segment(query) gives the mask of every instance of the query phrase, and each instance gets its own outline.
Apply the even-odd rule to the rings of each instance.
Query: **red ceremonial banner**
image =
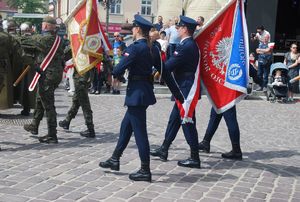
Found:
[[[235,0],[227,4],[221,12],[210,21],[207,24],[198,34],[195,38],[195,40],[201,52],[201,63],[200,73],[203,84],[207,91],[209,99],[217,113],[221,113],[225,111],[235,105],[239,100],[243,99],[244,94],[235,90],[230,89],[224,86],[225,78],[226,74],[226,70],[229,60],[231,52],[232,44],[233,27],[237,0]]]

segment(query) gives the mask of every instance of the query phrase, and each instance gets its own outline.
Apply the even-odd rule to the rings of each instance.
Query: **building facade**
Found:
[[[165,22],[173,18],[182,14],[184,9],[186,15],[190,17],[195,18],[200,15],[207,19],[213,16],[228,0],[209,0],[211,1],[203,0],[110,0],[109,15],[109,25],[108,29],[109,33],[121,30],[121,25],[126,22],[130,23],[133,19],[134,14],[140,14],[151,22],[155,23],[157,18],[159,15],[163,16]],[[80,0],[51,0],[55,6],[54,16],[62,18],[64,21],[72,11]],[[101,20],[105,26],[106,18],[106,0],[98,0],[99,5],[98,7],[100,20]]]
[[[5,19],[8,17],[10,17],[14,15],[14,13],[16,13],[19,11],[16,9],[10,8],[4,0],[0,0],[0,14],[4,20]]]

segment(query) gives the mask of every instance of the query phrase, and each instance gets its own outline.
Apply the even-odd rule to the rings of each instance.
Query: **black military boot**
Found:
[[[66,119],[62,121],[59,121],[59,126],[66,130],[69,130],[70,122],[71,121],[67,121]]]
[[[222,153],[222,158],[237,160],[242,160],[242,152],[239,144],[233,144],[232,146],[232,150],[230,152],[226,153]]]
[[[199,151],[197,150],[191,150],[191,157],[185,160],[178,161],[178,166],[193,168],[199,168],[201,167],[200,164]]]
[[[210,143],[208,141],[204,140],[200,142],[199,145],[199,150],[201,151],[205,151],[203,152],[209,153],[210,151]]]
[[[58,142],[57,136],[56,135],[54,136],[47,135],[45,136],[39,137],[38,139],[40,143],[55,144],[59,143]]]
[[[170,144],[165,141],[164,141],[161,147],[158,147],[160,148],[150,150],[150,155],[153,156],[157,156],[163,161],[167,161],[168,155],[168,150],[170,146]]]
[[[104,162],[100,162],[99,165],[100,167],[105,168],[110,168],[112,170],[119,171],[120,169],[120,160],[121,154],[120,152],[115,150],[113,154],[109,159]]]
[[[129,179],[133,180],[134,181],[144,181],[151,182],[152,180],[152,176],[150,170],[150,163],[148,162],[141,162],[141,169],[138,171],[134,173],[132,173],[129,175]]]
[[[91,125],[86,126],[88,127],[88,129],[84,131],[80,132],[80,135],[84,137],[91,138],[95,138],[95,133],[94,126],[93,125],[89,126]]]
[[[59,143],[58,142],[57,136],[56,133],[57,133],[56,128],[48,128],[48,135],[40,137],[38,139],[40,143],[55,144]]]
[[[24,129],[34,135],[37,135],[38,133],[39,122],[38,122],[34,120],[33,120],[31,124],[25,124],[23,127]]]

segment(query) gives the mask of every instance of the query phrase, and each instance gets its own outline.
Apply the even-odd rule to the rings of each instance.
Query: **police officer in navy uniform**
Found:
[[[224,112],[220,114],[217,114],[215,110],[212,107],[211,111],[210,118],[207,129],[205,135],[203,139],[199,144],[199,150],[204,151],[207,153],[211,152],[210,151],[210,144],[211,140],[215,133],[222,118],[223,117],[224,117],[228,130],[232,146],[232,150],[229,152],[221,154],[223,158],[239,160],[243,159],[242,158],[242,152],[240,146],[240,133],[239,126],[237,121],[236,108],[234,105],[233,107]]]
[[[127,48],[124,54],[124,58],[120,62],[113,70],[112,74],[117,77],[123,75],[127,68],[129,72],[128,81],[125,103],[127,107],[127,111],[121,124],[119,140],[111,158],[104,162],[100,162],[99,166],[103,168],[109,168],[113,170],[119,170],[120,164],[119,160],[123,152],[128,144],[133,131],[141,160],[141,169],[135,173],[129,175],[129,179],[136,181],[147,181],[151,182],[150,161],[150,150],[146,127],[146,111],[149,105],[155,104],[156,100],[154,95],[153,86],[152,69],[153,63],[151,55],[151,46],[149,38],[149,32],[153,25],[139,15],[135,15],[134,18],[132,31],[135,42]]]
[[[199,50],[195,42],[192,37],[194,32],[197,25],[196,21],[188,17],[184,16],[180,16],[180,21],[178,31],[179,35],[181,39],[180,44],[176,47],[175,51],[170,59],[166,61],[163,70],[163,77],[173,94],[174,92],[174,86],[172,81],[171,72],[173,72],[176,81],[181,92],[186,99],[192,86],[194,81],[194,76],[197,69],[199,58]],[[190,147],[191,151],[191,157],[185,160],[178,161],[179,166],[195,168],[200,168],[200,161],[198,147],[198,135],[196,127],[196,123],[195,112],[193,118],[193,123],[186,123],[181,125],[182,120],[181,119],[179,109],[175,103],[169,119],[168,125],[165,134],[165,138],[161,147],[151,150],[150,154],[153,156],[158,156],[161,160],[166,161],[168,156],[168,150],[171,144],[174,140],[181,126],[183,130],[186,140]],[[176,97],[176,93],[174,96]]]

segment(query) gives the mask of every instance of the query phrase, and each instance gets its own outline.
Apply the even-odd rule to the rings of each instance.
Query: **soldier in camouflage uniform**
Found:
[[[22,104],[23,108],[22,112],[21,110],[21,115],[28,116],[29,116],[30,110],[32,108],[34,108],[35,104],[35,97],[36,91],[30,92],[28,91],[28,87],[34,76],[35,72],[34,68],[35,66],[35,56],[39,53],[36,53],[36,49],[34,45],[35,44],[31,36],[32,36],[33,32],[31,23],[29,22],[25,22],[20,25],[21,35],[19,38],[19,41],[21,46],[24,51],[25,55],[24,60],[23,71],[28,65],[31,67],[29,71],[20,84],[21,92],[22,92],[19,98],[19,102]]]
[[[78,112],[80,106],[82,107],[83,115],[84,115],[85,123],[86,124],[88,129],[86,131],[80,132],[80,135],[84,137],[93,138],[95,137],[95,133],[94,128],[92,112],[88,95],[88,89],[90,85],[91,81],[91,77],[92,75],[91,71],[86,72],[83,76],[79,75],[76,70],[73,75],[74,82],[75,86],[75,90],[72,101],[72,105],[67,114],[67,116],[64,120],[59,122],[59,126],[67,130],[69,129],[69,127],[71,120],[75,117]],[[65,59],[68,60],[72,58],[72,56],[70,46],[68,46],[65,50]]]
[[[16,22],[13,20],[8,20],[7,25],[7,32],[18,42],[15,42],[20,44],[17,46],[21,46],[20,41],[20,36],[16,33],[17,26]],[[21,97],[21,91],[22,93],[21,88],[19,84],[18,86],[14,87],[13,91],[13,95],[14,103],[20,102],[18,103],[22,104]],[[25,64],[17,64],[18,68],[15,69],[13,73],[13,77],[15,81],[22,72],[23,66]]]
[[[36,71],[41,74],[38,85],[36,101],[36,105],[32,122],[33,123],[24,125],[24,129],[29,132],[33,134],[38,134],[38,128],[41,121],[44,115],[44,111],[46,111],[47,122],[48,128],[48,135],[39,138],[40,143],[58,143],[57,136],[57,129],[56,131],[57,123],[57,116],[54,104],[55,100],[54,93],[55,90],[58,86],[62,78],[63,68],[63,44],[61,43],[58,48],[52,60],[45,71],[41,72],[40,68],[41,67],[37,66]],[[56,37],[56,22],[54,18],[48,16],[43,19],[42,28],[42,35],[34,35],[33,38],[36,44],[37,49],[40,50],[40,54],[37,57],[37,64],[40,65],[46,56],[49,52],[53,45]]]
[[[18,65],[22,63],[23,52],[17,41],[11,36],[7,33],[3,32],[4,31],[0,29],[0,95],[2,90],[5,86],[5,76],[7,79],[6,83],[8,84],[7,89],[7,91],[10,91],[12,87],[13,79],[12,75],[15,70],[19,68]]]

